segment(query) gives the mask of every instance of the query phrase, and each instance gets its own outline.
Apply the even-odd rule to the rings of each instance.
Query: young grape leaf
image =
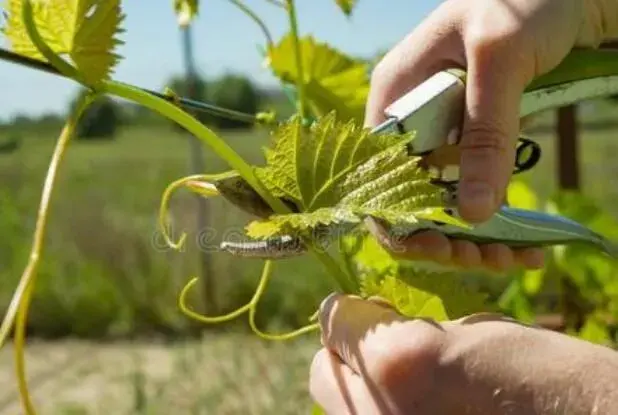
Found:
[[[407,155],[406,144],[414,138],[413,134],[372,134],[366,129],[356,127],[352,121],[346,123],[336,122],[334,112],[316,121],[308,130],[303,128],[301,119],[296,117],[276,130],[273,149],[267,152],[267,165],[256,170],[256,174],[269,190],[278,196],[292,199],[300,209],[297,213],[271,216],[267,219],[251,223],[247,229],[249,235],[254,238],[269,237],[312,230],[319,225],[342,225],[343,234],[369,216],[397,225],[416,224],[419,218],[434,220],[457,225],[464,225],[459,221],[445,214],[442,209],[449,204],[447,190],[431,183],[430,174],[419,166],[420,158]]]
[[[285,195],[296,202],[303,212],[315,210],[321,207],[329,207],[340,201],[342,186],[346,188],[359,183],[348,184],[344,180],[351,171],[378,154],[398,145],[401,151],[402,145],[414,138],[412,134],[401,135],[393,133],[383,134],[371,134],[368,129],[358,127],[351,121],[344,123],[336,120],[335,111],[317,120],[310,128],[305,128],[300,117],[296,116],[279,126],[273,133],[273,142],[270,149],[265,150],[266,166],[257,169],[256,174],[276,195]]]
[[[182,27],[187,27],[191,22],[199,13],[199,0],[174,0],[174,10],[177,16],[178,24]]]
[[[347,16],[351,15],[353,9],[356,3],[356,0],[336,0],[336,3]]]
[[[402,267],[397,271],[384,274],[372,273],[365,274],[361,279],[361,289],[363,297],[378,296],[395,306],[398,311],[409,318],[429,318],[440,321],[460,318],[469,314],[484,311],[493,311],[486,300],[487,295],[462,286],[459,276],[455,273],[433,273],[417,268],[410,268]]]
[[[303,73],[303,82],[309,107],[315,117],[321,117],[335,110],[339,120],[346,121],[351,119],[360,125],[364,117],[365,106],[369,90],[369,69],[366,63],[359,59],[354,59],[324,43],[318,43],[311,35],[300,39]],[[295,85],[299,77],[295,58],[294,39],[289,33],[277,44],[269,48],[267,61],[274,74],[284,82]]]
[[[377,240],[372,234],[359,235],[360,247],[351,256],[359,276],[362,297],[379,296],[396,307],[403,314],[409,317],[425,317],[439,320],[455,319],[471,313],[492,310],[486,302],[486,295],[465,286],[456,272],[446,271],[436,271],[428,265],[422,265],[418,262],[405,261],[394,258]]]
[[[114,52],[116,46],[124,43],[115,36],[122,32],[121,25],[124,19],[119,0],[63,0],[51,1],[31,0],[34,22],[43,39],[52,51],[62,56],[67,54],[88,84],[94,84],[109,77],[121,57]],[[6,0],[4,7],[6,18],[2,31],[7,38],[13,51],[19,54],[37,59],[44,60],[42,55],[30,39],[22,19],[22,10],[25,0]]]

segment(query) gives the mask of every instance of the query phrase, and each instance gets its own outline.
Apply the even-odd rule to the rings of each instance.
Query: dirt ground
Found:
[[[307,390],[307,380],[310,361],[318,346],[317,340],[307,339],[291,342],[270,342],[245,334],[211,334],[198,341],[170,344],[155,342],[94,343],[81,341],[39,342],[30,344],[26,352],[29,389],[38,414],[45,415],[197,414],[305,414],[310,412],[311,404]],[[7,344],[0,352],[0,415],[13,415],[22,414],[15,375],[12,344]]]

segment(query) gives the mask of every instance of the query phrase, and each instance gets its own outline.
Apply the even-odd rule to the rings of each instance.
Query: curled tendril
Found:
[[[255,316],[257,309],[258,300],[263,294],[271,276],[273,262],[269,260],[265,262],[265,263],[260,281],[254,295],[255,301],[253,301],[249,310],[249,323],[252,330],[256,335],[266,340],[276,340],[283,341],[292,339],[315,330],[319,329],[319,324],[311,324],[285,334],[269,334],[261,331],[255,324]]]
[[[199,314],[192,310],[186,305],[186,301],[189,290],[198,282],[198,278],[193,278],[182,288],[178,301],[179,307],[184,314],[198,321],[209,324],[216,324],[226,322],[238,317],[250,309],[252,301],[233,311],[225,315],[212,317]]]
[[[179,307],[184,314],[198,321],[210,324],[216,324],[226,322],[238,317],[248,311],[249,313],[249,323],[253,332],[260,337],[266,340],[278,340],[280,341],[289,340],[309,332],[319,329],[319,324],[311,324],[285,334],[269,334],[261,331],[255,324],[255,315],[257,310],[257,306],[264,292],[269,280],[272,270],[272,260],[266,260],[259,283],[251,299],[248,303],[233,311],[227,314],[219,316],[205,316],[197,313],[187,307],[186,300],[189,290],[197,283],[198,279],[194,278],[189,281],[181,291],[179,298]]]
[[[167,216],[169,209],[169,202],[174,191],[181,187],[187,187],[188,189],[205,197],[210,197],[220,195],[216,188],[211,182],[218,180],[234,173],[233,171],[216,174],[202,174],[187,176],[173,182],[167,186],[162,196],[159,212],[159,225],[162,230],[165,241],[169,246],[176,250],[180,250],[186,238],[186,233],[183,232],[181,236],[177,242],[173,242],[169,233],[169,229],[168,225]]]

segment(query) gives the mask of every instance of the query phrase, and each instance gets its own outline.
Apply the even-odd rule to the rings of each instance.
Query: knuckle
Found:
[[[509,140],[505,132],[503,127],[499,126],[496,122],[472,122],[465,126],[463,130],[463,137],[460,147],[462,151],[472,150],[479,151],[479,150],[494,153],[505,153],[507,149],[507,144]]]
[[[500,25],[494,24],[487,25],[487,23],[477,21],[469,25],[466,32],[466,44],[468,52],[473,56],[479,59],[494,57],[506,57],[512,55],[514,51],[524,48],[525,43],[523,25],[519,22],[509,20]]]

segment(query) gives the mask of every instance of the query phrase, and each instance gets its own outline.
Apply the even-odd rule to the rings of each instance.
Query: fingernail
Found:
[[[332,308],[334,304],[334,303],[340,295],[340,294],[336,292],[332,292],[321,301],[319,308],[319,313],[322,314],[327,314]]]
[[[486,183],[482,182],[469,182],[461,181],[458,192],[460,201],[466,206],[466,210],[479,212],[480,216],[487,212],[489,212],[494,209],[495,201],[495,194],[493,188]]]

